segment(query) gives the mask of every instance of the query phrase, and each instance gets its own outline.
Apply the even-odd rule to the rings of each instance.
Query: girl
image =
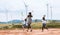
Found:
[[[42,18],[42,33],[45,27],[48,31],[48,27],[47,29],[46,25],[45,14]]]
[[[23,32],[27,26],[27,19],[25,19],[23,25],[22,24]]]
[[[31,29],[30,32],[32,32],[32,26],[31,28],[32,19],[32,15],[30,11],[28,17],[27,15],[27,20],[28,28],[27,33],[29,29]]]

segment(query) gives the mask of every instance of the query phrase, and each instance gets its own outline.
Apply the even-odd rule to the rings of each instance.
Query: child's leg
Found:
[[[23,27],[25,26],[22,26],[23,32],[25,28]]]
[[[24,32],[25,29],[25,24],[22,26]]]
[[[32,32],[32,29],[31,24],[29,24],[30,32]]]
[[[44,29],[45,28],[45,24],[42,24],[42,33]]]
[[[48,30],[47,26],[46,29]]]
[[[27,28],[27,33],[29,29],[30,28]]]
[[[45,27],[48,31],[48,27],[46,26]]]
[[[31,30],[30,31],[32,32],[32,27],[30,25],[32,24],[28,24],[28,26],[27,33],[30,28]]]
[[[31,33],[32,31],[32,26],[30,31]]]
[[[43,26],[42,29],[42,33],[44,29],[44,28]]]
[[[27,27],[27,33],[29,29],[29,23]]]
[[[32,31],[31,22],[28,27],[29,27],[30,31],[31,33]]]

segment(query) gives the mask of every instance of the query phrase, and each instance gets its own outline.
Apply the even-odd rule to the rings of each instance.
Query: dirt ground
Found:
[[[55,29],[50,28],[47,32],[46,28],[43,33],[41,29],[33,29],[33,31],[31,32],[27,32],[26,30],[24,31],[21,29],[9,30],[0,30],[0,35],[60,35],[60,29],[53,28]]]

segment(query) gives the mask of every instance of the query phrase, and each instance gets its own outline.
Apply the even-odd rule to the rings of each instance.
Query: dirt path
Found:
[[[45,29],[43,33],[42,31],[38,29],[36,30],[31,31],[33,32],[28,32],[21,30],[16,30],[18,29],[14,30],[0,30],[0,35],[60,35],[60,29],[49,29],[49,31],[46,30]]]

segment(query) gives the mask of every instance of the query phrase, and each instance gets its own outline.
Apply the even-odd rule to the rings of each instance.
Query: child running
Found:
[[[47,29],[46,25],[45,14],[42,18],[42,31],[43,33],[44,28],[48,30],[48,27]]]
[[[32,26],[31,28],[32,19],[32,15],[30,11],[27,17],[27,21],[28,27],[27,25],[28,28],[27,33],[29,29],[31,29],[30,32],[32,32]]]
[[[23,25],[22,24],[23,32],[27,26],[27,19],[25,19]]]

